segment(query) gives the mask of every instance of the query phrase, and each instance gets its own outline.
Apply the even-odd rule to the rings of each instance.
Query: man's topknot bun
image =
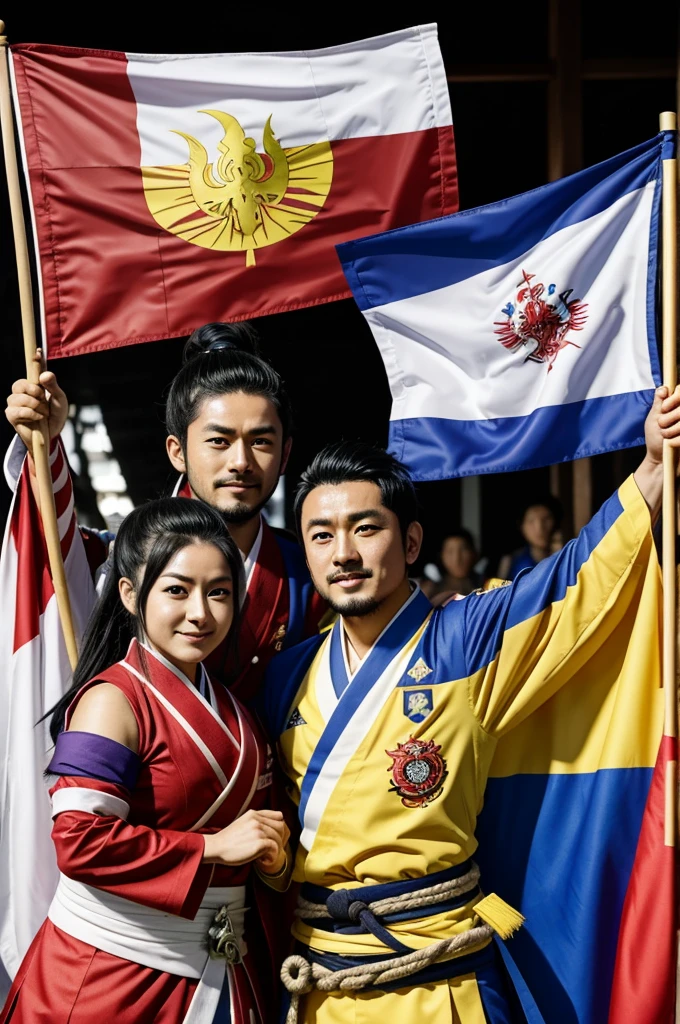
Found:
[[[255,327],[248,321],[233,323],[214,322],[205,324],[193,331],[186,342],[183,352],[183,364],[196,357],[209,353],[232,349],[260,357],[260,342],[259,335]]]
[[[197,328],[189,337],[184,347],[183,364],[171,382],[166,401],[165,421],[168,433],[178,438],[182,445],[186,444],[189,426],[199,414],[202,403],[208,398],[238,393],[261,396],[272,402],[281,421],[284,439],[289,438],[292,427],[292,414],[289,401],[280,376],[266,357],[260,354],[259,334],[249,320],[236,323],[212,322]]]

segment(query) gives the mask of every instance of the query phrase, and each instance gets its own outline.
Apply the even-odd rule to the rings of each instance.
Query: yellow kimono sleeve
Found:
[[[552,696],[588,661],[619,623],[639,593],[639,582],[652,559],[656,559],[648,507],[631,475],[572,542],[509,585],[465,598],[464,616],[464,655],[467,669],[471,707],[486,732],[501,737]]]

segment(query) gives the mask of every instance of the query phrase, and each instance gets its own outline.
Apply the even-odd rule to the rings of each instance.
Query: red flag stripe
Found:
[[[53,485],[55,488],[55,507],[58,520],[62,518],[73,501],[73,488],[68,467],[64,464],[63,480],[53,478]],[[67,530],[67,524],[65,523],[61,532]]]
[[[18,487],[10,527],[17,556],[17,566],[16,577],[17,583],[14,634],[14,652],[40,634],[40,620],[54,591],[49,569],[46,545],[38,508],[34,500],[29,478],[28,465],[25,461]]]
[[[10,524],[10,532],[17,558],[16,587],[16,606],[14,632],[14,652],[40,634],[40,619],[54,593],[42,521],[32,490],[28,460],[25,460],[19,481]],[[72,546],[77,525],[73,505],[73,490],[67,463],[59,442],[51,467],[53,483],[57,481],[57,476],[65,474],[65,481],[54,498],[60,520],[60,541],[62,557],[65,561]]]
[[[64,562],[71,549],[74,537],[77,527],[75,516],[71,514],[67,531],[60,542],[62,558]]]
[[[677,758],[678,747],[676,738],[664,736],[658,754],[643,818],[638,845],[624,904],[620,928],[610,1006],[609,1024],[673,1024],[675,1003],[677,914],[675,885],[676,849],[664,845],[666,765]]]

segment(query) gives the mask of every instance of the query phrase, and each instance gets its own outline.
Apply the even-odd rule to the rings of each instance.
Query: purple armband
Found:
[[[81,731],[64,731],[58,736],[53,757],[46,771],[52,774],[95,778],[121,786],[129,790],[134,788],[139,772],[140,764],[138,755],[124,745],[108,737]]]

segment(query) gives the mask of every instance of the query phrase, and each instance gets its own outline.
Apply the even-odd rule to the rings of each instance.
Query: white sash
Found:
[[[208,888],[195,919],[189,920],[148,907],[67,878],[63,873],[47,916],[54,925],[78,940],[121,958],[149,968],[188,978],[200,979],[182,1024],[212,1024],[226,975],[231,988],[233,983],[229,967],[224,959],[211,959],[206,950],[206,938],[216,910],[226,905],[241,954],[245,955],[246,949],[243,938],[245,908],[245,886]]]
[[[308,767],[312,766],[322,744],[330,749],[318,771],[306,801],[301,803],[302,822],[301,843],[309,853],[314,843],[321,819],[338,782],[359,747],[374,725],[387,700],[406,670],[413,653],[429,621],[429,613],[410,635],[406,635],[402,646],[371,684],[358,706],[353,711],[347,698],[361,669],[370,674],[375,655],[379,650],[379,641],[416,599],[423,599],[418,587],[388,624],[372,648],[362,660],[340,699],[336,698],[331,676],[330,637],[317,656],[315,668],[315,696],[326,723]],[[342,630],[342,621],[338,620],[333,628]]]

